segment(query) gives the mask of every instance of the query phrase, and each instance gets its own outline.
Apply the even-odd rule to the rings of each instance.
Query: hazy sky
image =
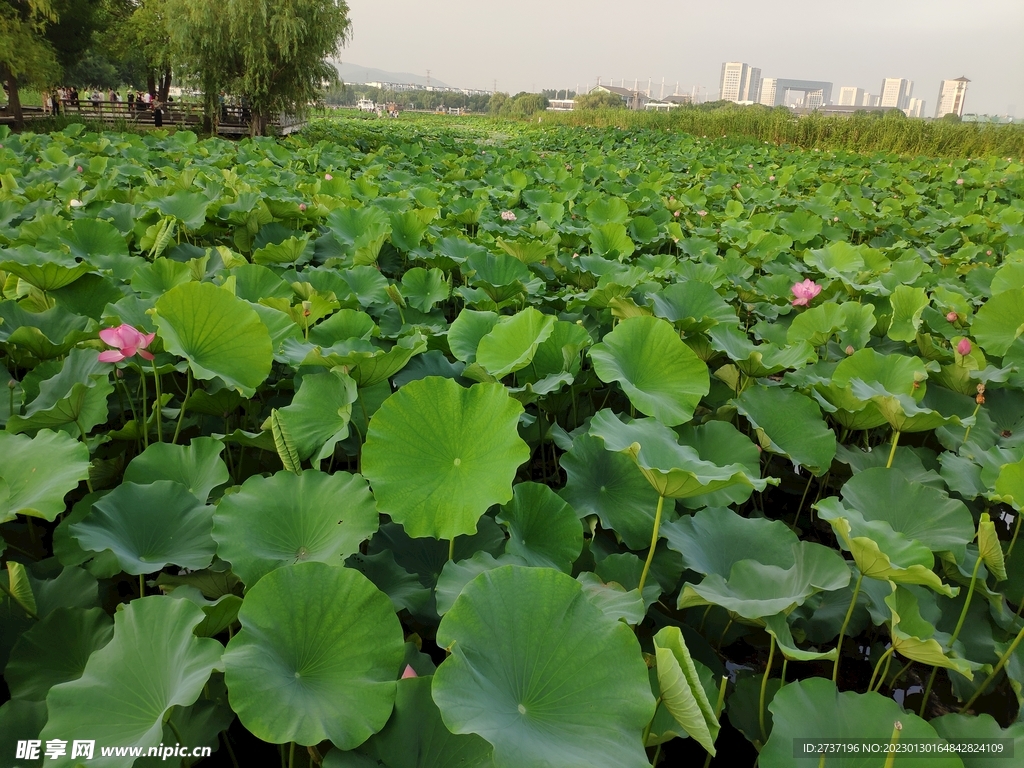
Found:
[[[656,95],[664,76],[668,93],[679,83],[681,93],[699,85],[710,98],[717,96],[722,61],[743,61],[762,69],[762,76],[832,81],[836,100],[839,87],[852,84],[877,94],[883,77],[904,77],[914,81],[914,97],[926,99],[926,115],[934,115],[940,80],[964,75],[971,80],[966,99],[966,112],[1024,114],[1024,2],[1017,0],[736,0],[613,2],[609,0],[434,0],[349,0],[352,38],[341,52],[342,61],[388,70],[426,74],[454,86],[491,90],[495,79],[499,90],[511,92],[593,85],[600,74],[603,82],[652,78]]]

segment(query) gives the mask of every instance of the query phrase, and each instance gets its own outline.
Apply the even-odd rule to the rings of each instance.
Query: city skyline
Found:
[[[649,0],[644,10],[659,23],[645,26],[642,34],[631,34],[620,4],[599,0],[553,4],[522,0],[512,12],[465,0],[445,0],[429,5],[406,0],[350,0],[352,36],[339,58],[365,66],[424,74],[429,68],[437,79],[459,87],[510,92],[592,88],[598,81],[651,81],[658,90],[664,77],[667,92],[691,93],[698,86],[703,99],[717,96],[722,62],[741,61],[760,68],[764,77],[817,79],[876,93],[882,78],[895,77],[918,83],[915,95],[928,103],[927,115],[933,114],[940,81],[966,75],[971,81],[966,112],[1024,115],[1024,48],[1018,41],[1024,26],[1024,4],[1014,0],[982,0],[969,6],[950,0],[906,0],[902,3],[863,0],[854,6],[798,0],[781,0],[769,7],[749,0],[736,0],[729,13],[749,22],[720,32],[722,8],[658,0]]]

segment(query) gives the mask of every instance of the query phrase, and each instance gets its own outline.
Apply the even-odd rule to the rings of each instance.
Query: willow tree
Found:
[[[8,89],[9,109],[13,115],[16,125],[21,125],[23,118],[18,89],[25,83],[46,84],[60,72],[53,48],[44,36],[46,26],[57,19],[51,0],[0,0],[0,82]]]
[[[264,134],[270,116],[280,111],[302,115],[326,85],[337,81],[337,71],[328,61],[348,38],[350,31],[349,8],[345,0],[168,0],[167,24],[171,34],[207,96],[207,106],[215,105],[218,89],[229,89],[246,97],[252,113],[251,131],[255,134]]]

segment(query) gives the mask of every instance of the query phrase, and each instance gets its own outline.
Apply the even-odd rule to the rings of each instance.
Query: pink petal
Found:
[[[409,665],[407,664],[401,676],[401,680],[402,679],[416,678],[418,676],[414,669]]]
[[[961,356],[965,356],[971,353],[972,347],[970,340],[964,337],[957,345],[957,351]]]
[[[142,347],[148,347],[152,342],[155,338],[156,334],[152,333],[150,334],[140,334],[142,340],[139,346]]]
[[[790,303],[794,306],[806,306],[809,300],[805,296],[800,298],[795,299]]]
[[[121,354],[118,350],[108,350],[98,354],[98,358],[100,362],[109,363],[115,363],[125,359],[125,356]]]
[[[122,346],[122,342],[120,334],[120,327],[116,328],[108,328],[104,329],[99,332],[99,337],[102,341],[110,346],[118,347]]]
[[[147,360],[153,360],[155,356],[151,353],[142,349],[138,349],[138,354],[143,358]]]
[[[120,350],[121,354],[126,358],[134,356],[137,352],[137,348],[134,346],[122,346]]]

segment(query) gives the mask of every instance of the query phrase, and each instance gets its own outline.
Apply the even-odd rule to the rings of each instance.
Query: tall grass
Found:
[[[810,149],[868,151],[886,151],[901,154],[930,155],[946,157],[975,157],[985,155],[1024,156],[1024,126],[975,123],[957,123],[859,115],[847,116],[824,116],[819,114],[797,117],[785,110],[739,107],[710,110],[682,107],[669,112],[610,110],[544,113],[540,118],[545,125],[616,127],[635,129],[669,129],[707,137],[737,136],[780,144],[788,144]]]

